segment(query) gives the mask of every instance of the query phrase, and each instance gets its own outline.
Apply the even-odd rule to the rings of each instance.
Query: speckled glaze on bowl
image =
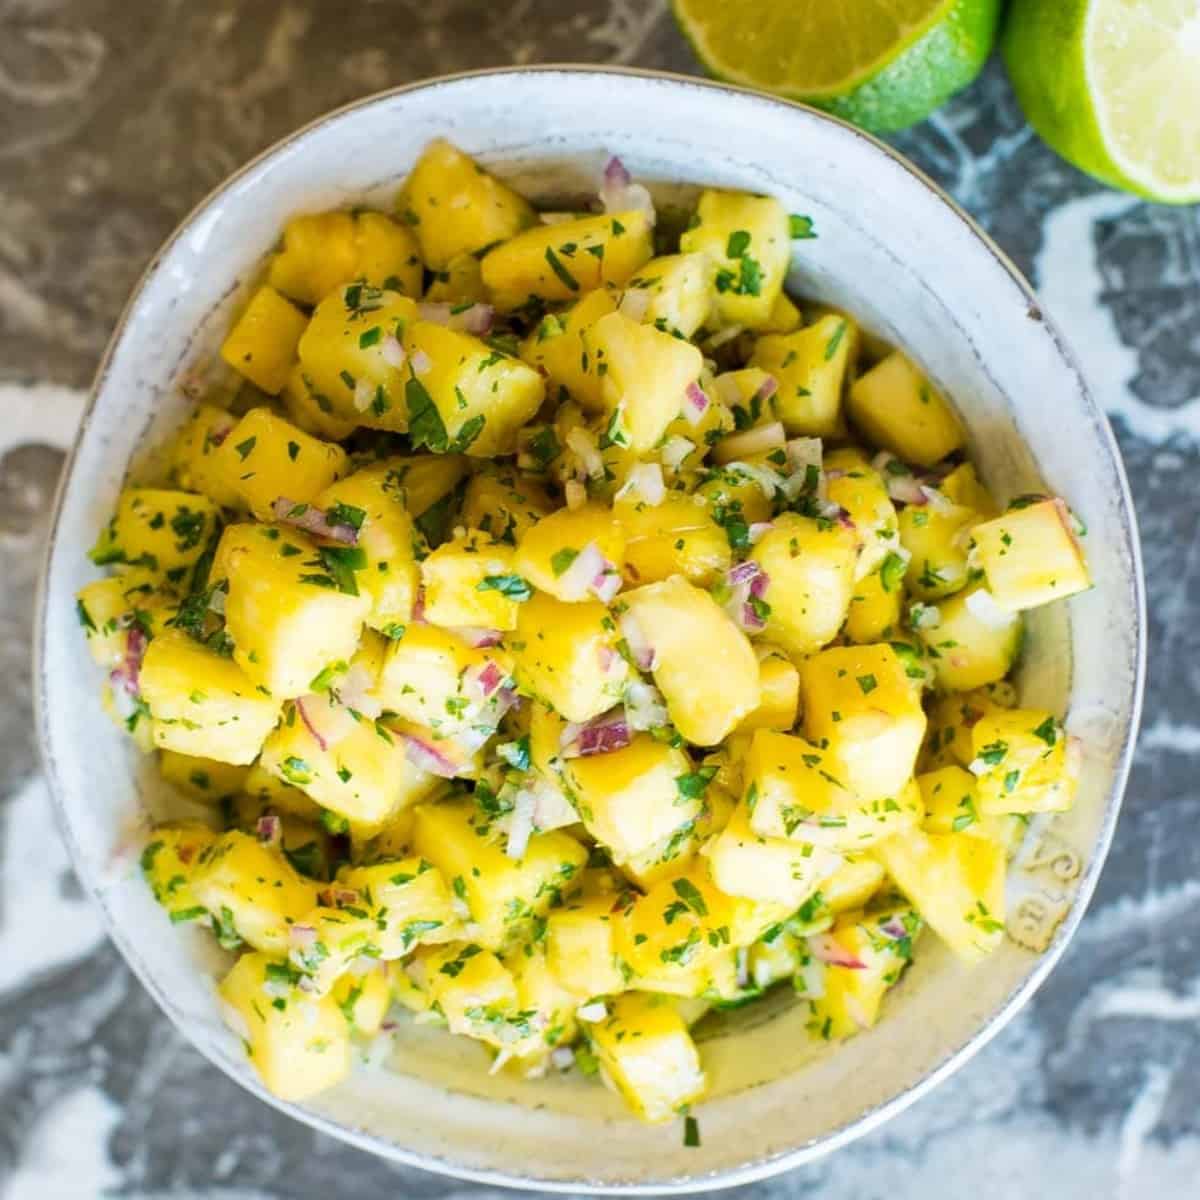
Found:
[[[771,1175],[839,1147],[901,1110],[961,1065],[1010,1019],[1050,971],[1078,923],[1111,840],[1135,735],[1142,687],[1144,608],[1134,516],[1115,442],[1060,337],[1013,266],[953,204],[911,166],[863,133],[814,111],[727,87],[655,74],[553,67],[472,74],[428,82],[369,98],[319,120],[268,151],[221,186],[182,225],[149,267],[108,348],[59,497],[41,598],[36,679],[43,751],[63,830],[82,881],[104,912],[111,935],[148,990],[198,1049],[240,1083],[297,1118],[380,1155],[464,1178],[548,1189],[641,1192],[700,1191]],[[525,1082],[487,1076],[479,1047],[436,1031],[407,1026],[386,1069],[363,1067],[344,1085],[306,1105],[281,1104],[266,1094],[217,1014],[212,983],[223,958],[203,932],[170,927],[132,865],[137,829],[173,804],[99,707],[99,679],[76,625],[72,595],[94,572],[85,557],[140,446],[166,437],[189,407],[177,384],[191,364],[211,354],[287,216],[361,201],[386,206],[423,144],[445,135],[535,198],[589,192],[608,152],[620,154],[637,179],[659,185],[716,185],[771,194],[813,219],[820,238],[795,244],[791,290],[848,307],[875,331],[908,348],[961,407],[984,478],[1003,497],[1044,487],[1066,496],[1086,522],[1095,590],[1032,616],[1020,683],[1023,702],[1065,709],[1086,743],[1078,805],[1014,872],[1013,903],[1045,950],[1036,954],[1012,941],[983,966],[968,972],[928,937],[879,1027],[831,1051],[813,1047],[798,1005],[748,1011],[703,1043],[714,1095],[699,1108],[703,1146],[684,1149],[677,1127],[642,1127],[605,1089],[571,1077]]]

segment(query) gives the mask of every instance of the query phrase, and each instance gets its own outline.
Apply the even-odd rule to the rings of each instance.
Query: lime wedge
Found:
[[[998,21],[1001,0],[672,0],[676,19],[706,69],[719,79],[819,106],[876,133],[894,132],[922,120],[948,98],[975,78],[990,53]]]
[[[1084,171],[1105,182],[1166,204],[1200,202],[1200,0],[1013,0],[1003,36],[1004,57],[1018,97],[1031,124],[1053,149]]]

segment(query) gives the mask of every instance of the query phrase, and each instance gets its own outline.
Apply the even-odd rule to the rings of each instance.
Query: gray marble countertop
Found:
[[[1200,842],[1191,821],[1200,821],[1200,605],[1199,490],[1192,475],[1200,465],[1200,209],[1159,209],[1100,188],[1056,159],[1023,123],[1003,74],[994,63],[971,90],[896,143],[954,194],[1028,274],[1079,354],[1121,440],[1142,524],[1150,609],[1150,688],[1143,734],[1115,847],[1089,915],[1060,968],[1019,1018],[955,1078],[893,1123],[819,1164],[729,1195],[849,1200],[1195,1198],[1200,1191]],[[39,412],[59,438],[69,433],[96,363],[127,294],[149,256],[183,214],[228,172],[279,136],[326,109],[376,89],[447,71],[518,62],[584,60],[694,70],[661,0],[358,0],[14,0],[0,3],[0,422]],[[489,1190],[387,1165],[291,1122],[254,1100],[189,1049],[132,977],[77,890],[55,832],[33,745],[27,661],[34,585],[46,509],[61,455],[34,443],[0,463],[0,857],[0,1198],[173,1197],[484,1196]]]

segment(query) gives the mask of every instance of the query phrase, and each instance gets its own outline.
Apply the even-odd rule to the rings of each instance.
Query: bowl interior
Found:
[[[985,965],[968,972],[927,937],[915,967],[890,998],[882,1026],[828,1052],[813,1046],[798,1005],[746,1012],[703,1045],[715,1092],[699,1111],[703,1144],[686,1150],[677,1130],[641,1127],[604,1089],[568,1077],[528,1083],[487,1076],[484,1052],[462,1039],[407,1026],[385,1068],[365,1065],[346,1085],[305,1106],[280,1107],[382,1154],[472,1177],[555,1187],[695,1188],[752,1178],[830,1148],[882,1119],[946,1073],[1000,1025],[1048,970],[1075,922],[1108,845],[1133,730],[1140,682],[1140,595],[1132,513],[1110,433],[1056,336],[1013,271],[975,230],[907,166],[857,132],[807,110],[693,81],[612,72],[542,69],[460,77],[383,95],[317,122],[250,165],[193,214],[151,267],[109,354],[62,493],[43,597],[39,708],[47,762],[76,865],[107,914],[115,940],[159,1002],[202,1051],[251,1089],[264,1094],[216,1012],[212,980],[223,958],[204,934],[172,928],[139,879],[131,852],[144,819],[172,803],[99,709],[97,675],[75,625],[72,594],[95,574],[84,554],[108,513],[131,461],[177,426],[189,405],[176,385],[183,374],[212,353],[286,218],[296,213],[365,202],[389,208],[402,177],[428,139],[445,135],[534,198],[591,192],[606,155],[618,152],[637,178],[676,195],[678,186],[715,185],[767,193],[813,219],[819,237],[795,244],[791,290],[850,308],[870,328],[910,350],[961,408],[986,480],[1002,498],[1043,487],[1065,495],[1090,527],[1087,545],[1097,588],[1065,605],[1032,614],[1021,678],[1022,701],[1066,711],[1086,742],[1078,807],[1050,830],[1035,824],[1012,877],[1011,941]]]

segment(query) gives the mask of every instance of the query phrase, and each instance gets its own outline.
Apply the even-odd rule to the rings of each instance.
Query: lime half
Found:
[[[893,132],[918,122],[977,76],[993,45],[1001,0],[673,0],[676,19],[706,69],[719,79],[819,106],[876,133]]]
[[[1003,53],[1018,97],[1031,124],[1053,149],[1078,167],[1105,182],[1160,202],[1180,204],[1200,201],[1200,0],[1013,0],[1003,36]]]

